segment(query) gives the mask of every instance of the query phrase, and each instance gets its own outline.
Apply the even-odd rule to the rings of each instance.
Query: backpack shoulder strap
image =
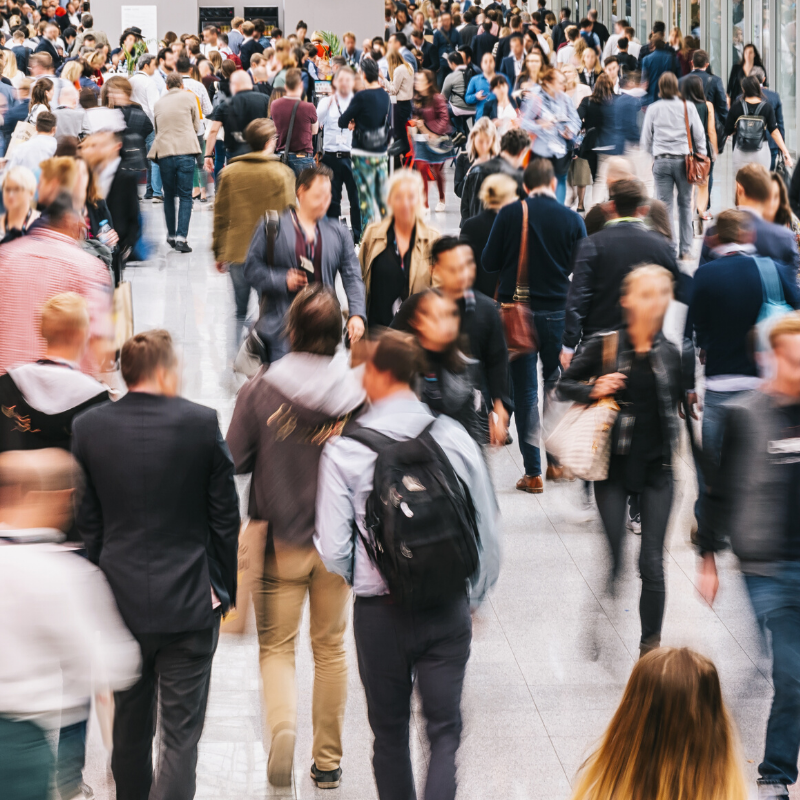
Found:
[[[764,301],[773,304],[780,305],[785,303],[784,294],[777,268],[773,260],[766,257],[753,256],[760,275],[764,297]]]
[[[378,454],[388,446],[397,442],[390,437],[377,431],[354,422],[346,424],[342,432],[342,437],[348,438],[358,442]]]
[[[267,264],[271,266],[274,264],[274,254],[277,235],[280,225],[279,216],[275,210],[268,210],[265,215],[266,242],[267,246]]]

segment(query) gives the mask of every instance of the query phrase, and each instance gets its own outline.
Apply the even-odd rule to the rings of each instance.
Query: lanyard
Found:
[[[296,213],[293,209],[292,212],[292,217],[295,228],[301,235],[305,246],[306,256],[313,264],[315,256],[317,242],[318,242],[320,234],[318,224],[315,228],[315,238],[309,242],[302,227],[299,223]]]

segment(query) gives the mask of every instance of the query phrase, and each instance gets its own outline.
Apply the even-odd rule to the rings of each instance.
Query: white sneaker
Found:
[[[446,205],[444,201],[439,201],[436,206],[435,208],[435,212],[437,213],[441,213],[445,211],[446,209]]]
[[[430,209],[427,205],[423,211],[423,217],[427,219],[428,218],[429,218],[431,213]]]

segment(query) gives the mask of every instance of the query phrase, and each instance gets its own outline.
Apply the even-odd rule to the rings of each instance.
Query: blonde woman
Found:
[[[583,54],[587,49],[591,49],[584,38],[579,35],[575,42],[572,55],[569,62],[579,71],[582,69],[583,60]]]
[[[497,173],[487,177],[482,183],[479,194],[483,210],[477,215],[468,219],[462,228],[462,235],[472,247],[476,265],[476,275],[473,288],[490,297],[494,298],[500,273],[488,273],[482,268],[481,257],[489,237],[492,226],[501,208],[518,200],[518,189],[516,181],[510,176],[502,173]]]
[[[406,168],[395,172],[387,184],[387,213],[383,220],[369,224],[364,233],[359,253],[366,293],[368,327],[388,327],[402,303],[409,295],[422,291],[432,285],[429,260],[430,245],[441,234],[422,219],[422,200],[423,184],[418,172]]]
[[[9,79],[15,85],[15,79],[20,72],[18,69],[16,59],[12,52],[7,55],[4,54],[3,59],[3,63],[2,76]]]
[[[466,176],[475,165],[484,163],[500,153],[500,137],[491,117],[482,117],[475,124],[469,134],[466,145],[466,151],[457,157],[454,181],[454,189],[457,196],[461,197]]]
[[[661,648],[641,658],[634,667],[620,704],[598,748],[581,767],[572,800],[680,800],[746,800],[747,792],[733,723],[723,700],[717,670],[710,660],[688,649]]]
[[[33,209],[33,199],[37,186],[36,178],[29,168],[22,166],[16,166],[9,168],[3,179],[2,190],[3,203],[5,207],[5,213],[0,219],[0,245],[26,234],[30,224],[40,216],[39,212]]]
[[[594,89],[595,84],[602,71],[602,68],[596,51],[592,48],[586,48],[581,57],[581,66],[579,74],[580,81],[591,89]]]
[[[400,155],[404,156],[408,151],[407,124],[411,116],[414,87],[414,74],[412,69],[399,53],[392,51],[387,56],[389,82],[382,81],[392,100],[394,107],[392,116],[394,140],[403,142],[403,149]]]
[[[84,70],[84,66],[82,62],[78,60],[74,60],[67,63],[61,73],[61,78],[69,82],[80,92],[80,79],[83,75]]]

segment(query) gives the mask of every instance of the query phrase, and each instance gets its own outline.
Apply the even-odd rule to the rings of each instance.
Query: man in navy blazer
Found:
[[[753,163],[744,166],[736,173],[736,206],[749,212],[754,216],[754,244],[757,254],[788,265],[796,275],[800,267],[800,259],[794,234],[787,228],[765,221],[763,217],[765,204],[770,200],[772,190],[769,172],[761,165]],[[712,251],[717,245],[716,226],[711,226],[707,231],[703,244],[699,264],[702,265],[714,258]]]
[[[510,55],[502,60],[499,72],[506,76],[512,89],[515,85],[516,79],[524,64],[525,55],[524,50],[524,40],[522,34],[516,33],[510,37]]]
[[[545,389],[545,413],[549,405],[548,398],[560,375],[559,358],[566,316],[565,312],[575,250],[579,241],[586,237],[585,225],[580,215],[557,201],[555,193],[557,183],[552,164],[549,160],[534,157],[525,170],[523,180],[529,196],[520,203],[514,202],[500,209],[480,259],[485,272],[499,272],[498,298],[502,302],[511,302],[515,293],[523,216],[523,202],[528,206],[528,281],[531,307],[538,336],[538,352],[521,356],[510,362],[516,424],[525,473],[515,486],[519,490],[536,494],[543,491],[540,449],[536,446],[539,434],[537,359],[541,356]],[[560,477],[561,471],[550,458],[546,474],[551,480]]]
[[[476,64],[480,64],[483,56],[487,52],[492,53],[495,45],[499,41],[498,37],[491,34],[492,20],[486,20],[483,24],[483,28],[480,34],[474,37],[472,45],[473,55],[473,60]]]

